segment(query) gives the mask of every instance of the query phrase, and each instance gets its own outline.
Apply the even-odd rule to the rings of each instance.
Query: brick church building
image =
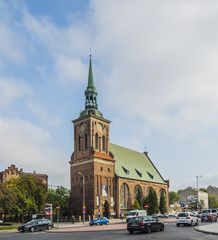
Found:
[[[91,56],[90,57],[88,83],[87,89],[85,91],[85,110],[81,112],[78,118],[72,121],[74,125],[74,151],[71,157],[70,163],[71,197],[71,211],[73,216],[81,216],[83,213],[83,201],[85,201],[86,212],[86,216],[88,215],[96,217],[100,214],[109,218],[114,217],[119,217],[121,213],[129,213],[136,198],[141,204],[148,193],[150,187],[156,191],[159,199],[162,191],[165,193],[168,210],[168,181],[165,181],[148,156],[146,152],[142,153],[111,143],[109,139],[110,133],[109,127],[110,121],[104,118],[102,113],[98,110],[97,97],[97,92],[94,83]],[[83,191],[85,192],[83,197]]]

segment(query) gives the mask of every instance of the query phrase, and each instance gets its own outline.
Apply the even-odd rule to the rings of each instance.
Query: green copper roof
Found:
[[[110,150],[113,154],[116,161],[115,164],[115,171],[116,175],[120,177],[132,179],[145,181],[166,184],[166,183],[162,177],[149,158],[143,153],[137,152],[133,150],[110,143]]]
[[[92,68],[92,63],[91,54],[90,57],[89,68],[88,81],[88,85],[86,90],[85,91],[85,110],[80,113],[80,117],[87,115],[91,115],[90,114],[98,116],[103,118],[103,114],[99,111],[98,110],[97,96],[97,92],[95,88],[94,81],[93,73]]]

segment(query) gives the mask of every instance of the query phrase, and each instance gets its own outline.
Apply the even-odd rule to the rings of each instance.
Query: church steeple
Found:
[[[80,113],[80,117],[91,114],[101,117],[103,117],[102,113],[99,110],[98,112],[97,95],[97,90],[95,89],[93,73],[92,66],[92,59],[90,54],[89,68],[88,81],[88,85],[86,90],[85,91],[85,109],[84,111]]]
[[[90,56],[89,71],[88,80],[88,84],[87,88],[85,92],[85,96],[86,100],[85,107],[86,111],[88,109],[96,109],[96,110],[98,109],[97,100],[97,92],[94,85],[94,80],[92,68],[92,63],[91,54]]]

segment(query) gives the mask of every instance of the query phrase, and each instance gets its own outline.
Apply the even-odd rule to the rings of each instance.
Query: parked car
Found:
[[[50,220],[46,219],[34,219],[29,222],[18,227],[18,231],[21,232],[28,231],[33,232],[39,230],[37,231],[47,230],[51,230],[53,228],[53,224]]]
[[[91,220],[89,224],[91,226],[96,225],[98,225],[96,226],[105,224],[108,225],[109,224],[109,220],[105,217],[99,217],[97,218],[93,219],[95,220]]]
[[[147,216],[145,217],[135,217],[130,220],[127,224],[127,229],[131,234],[135,232],[133,231],[139,231],[144,232],[149,234],[153,231],[158,231],[156,230],[164,231],[164,223],[151,216]]]
[[[0,223],[3,223],[2,219],[1,221],[0,219]]]
[[[144,217],[147,216],[147,211],[145,210],[139,210],[138,209],[130,211],[126,218],[126,222],[130,222],[128,221],[134,217],[140,216]]]
[[[157,213],[153,214],[152,213],[152,217],[157,218],[163,218],[164,217],[163,214]]]
[[[196,215],[191,212],[182,212],[181,214],[180,212],[176,218],[177,223],[176,224],[177,226],[184,225],[188,225],[192,226],[194,225],[198,225],[198,219]]]
[[[201,218],[201,222],[217,222],[217,215],[215,214],[209,213],[211,214],[203,214]]]

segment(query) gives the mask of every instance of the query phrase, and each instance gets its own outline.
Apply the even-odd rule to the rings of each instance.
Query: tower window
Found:
[[[85,136],[85,149],[88,149],[88,138],[86,133]]]
[[[103,171],[103,169],[104,168],[100,167],[100,171]]]
[[[104,152],[105,150],[105,136],[103,135],[102,142],[102,146]]]
[[[108,168],[108,172],[110,172],[110,168]]]
[[[96,133],[95,138],[95,148],[98,149],[99,148],[98,139],[98,133]]]
[[[78,140],[78,150],[81,151],[81,137],[79,135]]]

